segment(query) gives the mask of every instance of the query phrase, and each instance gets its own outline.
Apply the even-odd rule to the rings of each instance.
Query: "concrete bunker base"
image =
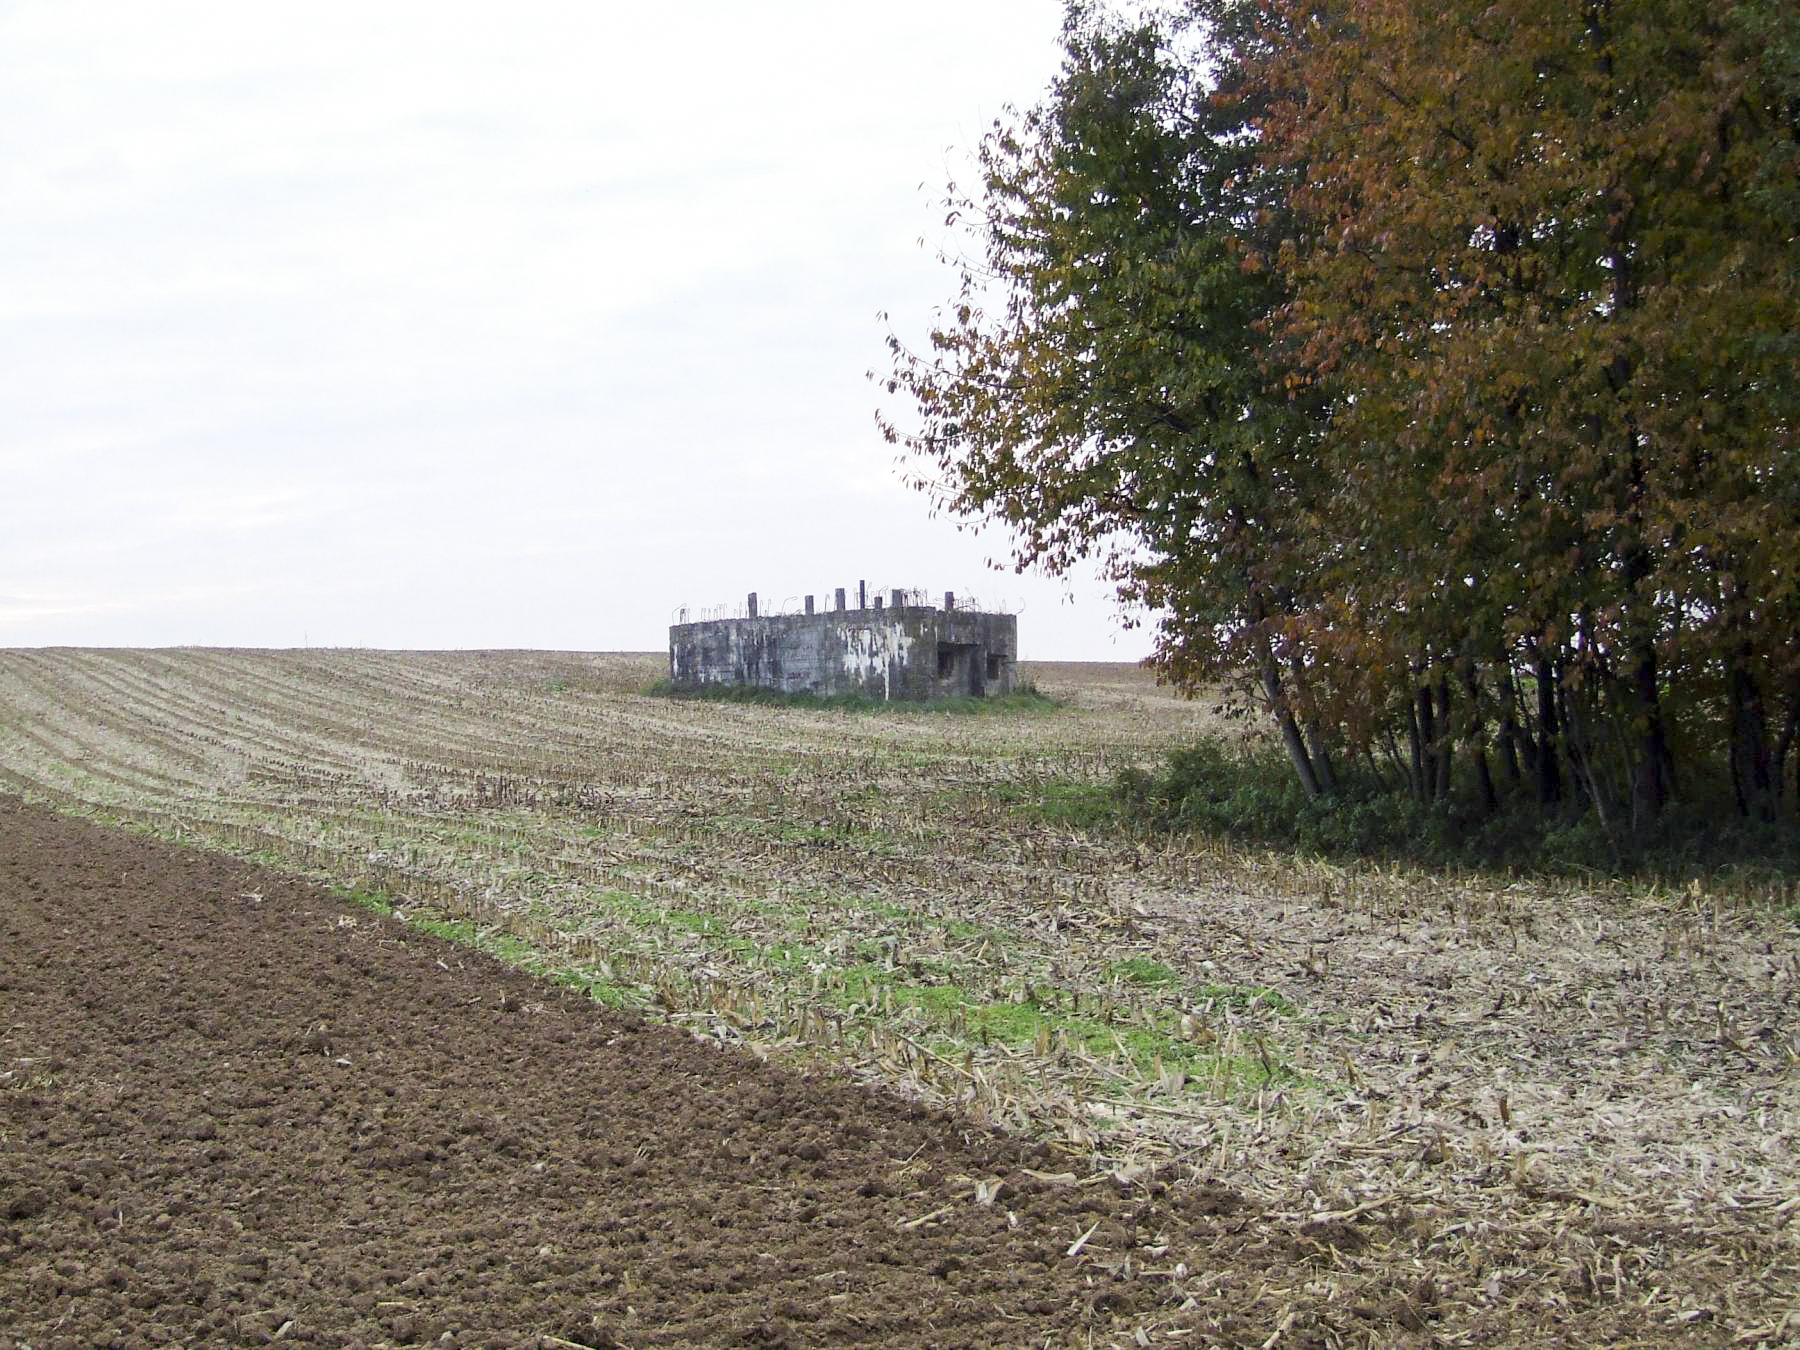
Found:
[[[846,610],[840,590],[837,611],[758,616],[753,595],[745,617],[673,625],[670,630],[670,681],[683,693],[733,685],[826,696],[856,694],[884,700],[998,696],[1013,692],[1017,676],[1017,621],[1014,615],[954,609],[954,599],[947,594],[945,607],[901,603],[906,593],[895,592],[890,606],[878,595],[873,606]]]

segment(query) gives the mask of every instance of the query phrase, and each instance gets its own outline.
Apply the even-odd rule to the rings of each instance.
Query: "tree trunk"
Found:
[[[1561,689],[1562,723],[1567,749],[1571,778],[1578,789],[1586,792],[1593,806],[1602,831],[1617,852],[1617,846],[1607,809],[1607,795],[1594,763],[1584,721],[1571,704],[1567,689]]]
[[[1623,442],[1618,452],[1627,473],[1623,520],[1616,533],[1615,546],[1623,562],[1621,605],[1625,615],[1623,643],[1631,664],[1625,693],[1637,741],[1630,773],[1630,826],[1639,838],[1654,824],[1668,798],[1672,779],[1672,761],[1659,697],[1653,595],[1649,590],[1650,555],[1645,533],[1643,505],[1646,492],[1643,440],[1629,401],[1637,364],[1629,344],[1621,339],[1604,369],[1612,392],[1623,408]],[[1638,307],[1633,197],[1618,184],[1609,189],[1604,207],[1608,223],[1605,257],[1612,283],[1610,317],[1615,323]],[[1586,24],[1600,75],[1608,87],[1600,108],[1600,119],[1610,122],[1616,114],[1615,105],[1633,96],[1615,79],[1611,0],[1597,0],[1586,7]],[[1591,743],[1586,748],[1591,778]]]
[[[1474,662],[1466,662],[1463,671],[1463,682],[1469,709],[1471,755],[1481,796],[1485,815],[1491,815],[1498,810],[1498,799],[1488,761],[1484,718],[1480,715],[1479,679]]]
[[[1639,835],[1648,830],[1658,817],[1669,796],[1672,766],[1659,694],[1657,661],[1653,646],[1647,641],[1639,644],[1632,670],[1631,697],[1638,738],[1637,756],[1632,785],[1632,828]]]
[[[1336,793],[1337,788],[1335,770],[1330,755],[1329,748],[1316,719],[1309,719],[1305,726],[1305,736],[1311,760],[1322,792],[1326,794]]]
[[[1321,793],[1330,794],[1335,792],[1337,786],[1328,746],[1316,714],[1311,711],[1314,706],[1305,665],[1297,653],[1289,658],[1290,678],[1307,713],[1303,723],[1304,738],[1310,762]]]
[[[1521,780],[1521,772],[1518,747],[1519,731],[1516,714],[1516,695],[1509,657],[1501,663],[1499,695],[1503,710],[1499,730],[1499,743],[1502,767],[1510,787],[1516,788]]]
[[[1800,681],[1796,683],[1787,701],[1789,715],[1773,756],[1773,771],[1778,801],[1786,795],[1786,764],[1791,750],[1800,734]],[[1800,810],[1800,772],[1797,772],[1795,800],[1797,810]]]
[[[1604,812],[1601,796],[1601,784],[1593,762],[1587,723],[1574,705],[1570,689],[1559,682],[1554,688],[1554,693],[1561,745],[1568,768],[1569,784],[1577,794],[1586,794]]]
[[[1454,743],[1450,702],[1450,687],[1447,677],[1440,676],[1436,690],[1437,706],[1436,728],[1437,732],[1436,778],[1434,800],[1447,800],[1451,793]]]
[[[1537,710],[1535,784],[1537,801],[1541,805],[1549,805],[1561,801],[1562,789],[1558,760],[1558,745],[1560,734],[1556,697],[1557,681],[1555,667],[1547,656],[1540,654],[1536,661]]]
[[[1499,798],[1495,787],[1486,749],[1481,743],[1477,742],[1472,747],[1472,754],[1482,801],[1484,816],[1491,816],[1499,810]]]
[[[1413,701],[1413,737],[1414,795],[1421,802],[1429,801],[1436,781],[1435,765],[1432,757],[1435,745],[1434,716],[1433,704],[1429,686],[1421,685],[1416,689]]]
[[[1750,668],[1751,649],[1744,643],[1729,661],[1727,677],[1730,714],[1730,767],[1739,815],[1767,821],[1776,819],[1776,785],[1763,696]]]
[[[1282,685],[1280,671],[1267,635],[1258,630],[1255,642],[1263,691],[1277,720],[1286,750],[1309,800],[1316,800],[1321,794],[1320,784]]]

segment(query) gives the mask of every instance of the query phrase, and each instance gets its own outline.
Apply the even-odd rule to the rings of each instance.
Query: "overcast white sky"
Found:
[[[0,5],[0,644],[661,648],[674,608],[784,598],[856,583],[954,590],[1018,608],[1025,657],[1135,660],[1149,638],[1121,630],[1106,586],[989,571],[1006,537],[960,534],[904,486],[873,422],[888,310],[902,336],[917,337],[954,282],[931,252],[944,235],[937,191],[1005,104],[1035,102],[1057,66],[1061,0],[914,0],[905,6],[716,0],[677,4],[127,0]]]

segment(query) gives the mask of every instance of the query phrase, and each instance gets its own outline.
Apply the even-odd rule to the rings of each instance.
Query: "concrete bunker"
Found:
[[[823,695],[859,694],[885,700],[958,696],[987,697],[1011,693],[1017,678],[1017,616],[957,607],[954,592],[945,592],[941,606],[931,603],[922,593],[897,589],[871,596],[866,583],[858,583],[852,608],[845,588],[834,590],[835,608],[820,611],[811,595],[785,613],[765,614],[753,592],[740,613],[688,622],[685,610],[670,630],[670,682],[680,692],[738,686]]]

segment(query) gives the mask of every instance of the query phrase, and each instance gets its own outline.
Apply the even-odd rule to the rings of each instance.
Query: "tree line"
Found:
[[[947,200],[977,241],[922,351],[892,339],[883,427],[904,449],[911,479],[951,513],[1010,529],[1016,564],[1058,571],[1097,557],[1127,605],[1156,615],[1155,668],[1183,688],[1235,680],[1265,708],[1307,797],[1330,798],[1352,777],[1491,812],[1508,800],[1593,815],[1611,835],[1643,839],[1673,801],[1711,798],[1752,819],[1791,819],[1800,800],[1800,485],[1793,438],[1800,383],[1800,24],[1783,0],[1206,0],[1127,12],[1075,0],[1064,23],[1064,64],[1040,105],[999,119],[977,148],[978,183]]]

